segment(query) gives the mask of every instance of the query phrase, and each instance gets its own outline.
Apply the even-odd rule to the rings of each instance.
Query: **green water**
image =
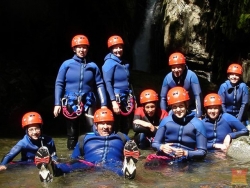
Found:
[[[39,181],[38,170],[34,165],[9,165],[7,170],[0,172],[0,187],[3,188],[27,188],[47,187],[56,188],[64,187],[69,188],[78,188],[82,187],[95,188],[139,188],[143,187],[162,188],[168,187],[173,188],[179,187],[188,188],[215,188],[238,187],[250,187],[249,171],[250,163],[242,164],[227,157],[221,153],[217,154],[213,154],[209,153],[204,162],[184,163],[179,164],[174,162],[172,165],[158,166],[151,166],[149,169],[144,167],[147,154],[154,152],[151,150],[143,150],[139,161],[137,164],[137,174],[135,180],[128,180],[113,173],[108,171],[97,171],[93,170],[89,171],[79,171],[70,173],[59,177],[54,177],[53,183],[43,184]],[[68,160],[71,152],[66,149],[66,138],[61,138],[57,137],[54,138],[57,149],[58,156],[64,161]],[[1,147],[0,152],[1,158],[20,138],[12,139],[14,138],[1,138],[0,143]],[[18,155],[16,159],[21,158]]]

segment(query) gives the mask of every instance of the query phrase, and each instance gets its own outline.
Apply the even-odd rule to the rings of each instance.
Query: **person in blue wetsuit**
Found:
[[[157,131],[153,142],[152,147],[157,151],[156,156],[166,156],[166,159],[181,161],[192,160],[200,160],[204,159],[207,153],[207,144],[206,131],[202,121],[196,118],[194,114],[188,111],[188,103],[190,98],[187,91],[182,87],[174,87],[168,91],[167,97],[168,101],[168,105],[172,107],[171,108],[173,113],[168,115],[167,117],[162,120]]]
[[[196,117],[201,118],[202,114],[202,95],[200,86],[199,81],[197,75],[186,66],[186,61],[184,55],[178,52],[171,54],[169,58],[169,65],[171,68],[172,72],[168,73],[164,79],[163,82],[160,95],[161,97],[160,105],[161,109],[167,110],[168,112],[169,108],[167,105],[166,97],[169,90],[174,87],[179,86],[183,87],[188,91],[190,98],[190,102],[189,109],[193,111],[194,109],[196,112]]]
[[[114,131],[120,131],[123,133],[128,134],[132,120],[133,113],[132,112],[135,106],[135,102],[134,97],[132,91],[130,87],[130,73],[129,71],[130,67],[129,63],[122,59],[123,53],[123,48],[124,44],[123,39],[119,36],[115,35],[108,38],[108,48],[110,49],[110,53],[108,53],[104,59],[104,64],[102,67],[103,76],[108,94],[112,104],[112,108],[115,116]]]
[[[54,168],[54,174],[59,175],[65,173],[73,172],[74,170],[83,169],[88,169],[93,167],[98,168],[102,168],[113,171],[119,175],[123,176],[124,174],[125,178],[131,179],[135,178],[136,170],[135,164],[139,157],[139,150],[137,146],[134,141],[130,140],[128,136],[120,132],[116,133],[113,132],[112,128],[114,120],[113,113],[107,108],[101,108],[96,111],[94,115],[94,122],[95,132],[88,133],[79,137],[79,140],[75,148],[72,153],[71,157],[73,161],[66,163],[59,163],[55,164]]]
[[[26,133],[24,137],[19,141],[17,143],[3,158],[0,164],[0,171],[8,169],[7,168],[7,164],[13,161],[13,160],[17,155],[21,153],[21,158],[18,162],[29,162],[33,163],[35,159],[35,156],[39,148],[43,146],[47,147],[49,153],[52,158],[53,161],[57,161],[56,147],[52,138],[48,136],[42,134],[42,127],[43,121],[40,115],[36,112],[27,112],[22,118],[22,128],[24,128]]]
[[[204,105],[206,112],[206,117],[202,120],[206,129],[207,135],[207,146],[208,150],[217,150],[226,151],[230,144],[232,139],[233,139],[237,138],[241,136],[245,136],[249,135],[249,131],[248,130],[237,118],[230,114],[222,112],[222,102],[221,98],[218,94],[214,93],[212,93],[207,95],[204,99]]]
[[[140,95],[140,102],[142,106],[137,108],[134,113],[133,125],[133,129],[135,133],[135,134],[134,138],[137,144],[140,149],[147,149],[145,148],[151,147],[151,143],[153,140],[156,132],[160,123],[163,118],[167,117],[168,113],[164,110],[159,108],[158,105],[158,95],[154,90],[150,89],[145,89]]]
[[[71,150],[74,149],[75,145],[77,142],[79,130],[79,124],[81,124],[81,132],[88,132],[92,131],[93,120],[91,116],[93,116],[96,106],[96,99],[95,92],[98,92],[100,101],[102,106],[107,106],[106,92],[103,80],[101,76],[101,73],[97,65],[93,62],[89,61],[86,57],[88,52],[89,46],[89,42],[87,37],[83,35],[76,35],[72,40],[71,46],[75,54],[71,59],[64,61],[60,68],[56,79],[55,86],[55,99],[54,116],[57,117],[61,111],[62,111],[67,120],[67,133],[68,139],[67,144],[67,148]],[[80,122],[82,118],[84,122]]]
[[[241,65],[233,63],[229,66],[227,70],[228,80],[223,83],[220,87],[218,93],[220,96],[222,100],[222,110],[224,113],[226,112],[234,116],[238,119],[246,126],[248,123],[247,111],[248,107],[249,98],[248,89],[247,85],[242,81],[242,75],[243,71]]]

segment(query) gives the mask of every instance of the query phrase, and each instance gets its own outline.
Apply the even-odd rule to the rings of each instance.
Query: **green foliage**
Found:
[[[249,33],[250,31],[250,14],[241,14],[238,22],[238,28],[244,30],[245,33]]]

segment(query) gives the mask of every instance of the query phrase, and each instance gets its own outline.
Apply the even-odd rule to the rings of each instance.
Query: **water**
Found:
[[[137,188],[141,187],[168,188],[176,187],[191,188],[216,188],[239,187],[250,187],[249,171],[250,163],[242,164],[227,157],[223,153],[213,154],[209,153],[204,162],[182,163],[174,163],[170,165],[159,166],[155,165],[147,168],[144,167],[146,156],[153,151],[151,150],[143,150],[139,161],[137,164],[137,174],[135,180],[128,180],[113,173],[108,171],[84,170],[71,173],[58,177],[54,177],[53,183],[43,184],[39,181],[38,170],[34,165],[14,164],[9,165],[7,170],[0,172],[0,188],[6,188],[28,187],[31,188],[43,187],[60,188],[78,188],[82,187],[95,188]],[[66,138],[55,137],[54,139],[57,147],[57,152],[62,161],[68,161],[71,152],[66,149]],[[0,143],[1,147],[0,152],[1,158],[19,139],[7,138],[5,139],[0,139]],[[16,159],[21,158],[18,155]]]

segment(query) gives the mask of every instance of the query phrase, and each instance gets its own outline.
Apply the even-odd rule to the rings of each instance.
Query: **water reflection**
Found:
[[[174,163],[167,165],[159,165],[156,163],[150,166],[144,166],[146,162],[146,156],[152,151],[144,150],[137,165],[137,175],[135,180],[128,180],[118,176],[110,171],[99,170],[82,170],[59,177],[55,177],[52,183],[45,185],[40,182],[38,174],[38,169],[33,165],[13,164],[9,165],[7,170],[0,173],[0,184],[1,188],[9,188],[24,187],[35,188],[40,187],[61,188],[59,187],[68,188],[88,187],[91,188],[129,188],[150,187],[161,188],[170,187],[197,188],[216,188],[239,187],[250,187],[249,170],[250,163],[240,163],[228,158],[222,153],[213,154],[209,153],[204,162],[180,163]],[[58,155],[62,161],[68,161],[71,152],[66,149],[66,138],[55,138],[55,142],[57,147]],[[0,139],[1,148],[0,152],[1,158],[20,138],[13,139]],[[20,159],[19,155],[16,159]]]

